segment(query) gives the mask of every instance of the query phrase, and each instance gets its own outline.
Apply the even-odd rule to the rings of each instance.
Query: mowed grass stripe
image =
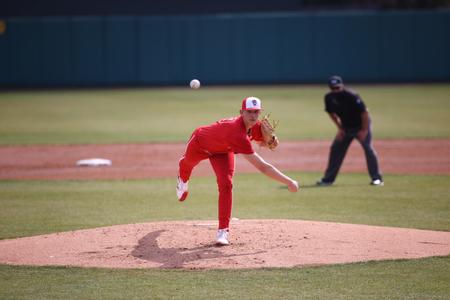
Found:
[[[214,177],[194,177],[190,183],[190,195],[185,203],[179,203],[175,196],[175,179],[130,180],[126,181],[0,181],[0,235],[2,239],[111,225],[168,220],[217,220],[217,188]],[[335,186],[323,188],[314,187],[314,183],[321,175],[317,173],[290,173],[291,176],[299,180],[304,188],[297,193],[291,193],[283,186],[259,174],[238,174],[234,180],[234,205],[233,216],[243,219],[298,219],[439,230],[450,230],[450,207],[448,197],[450,193],[450,176],[413,176],[387,175],[385,187],[374,187],[369,185],[369,180],[367,174],[340,174]]]
[[[323,97],[327,90],[326,85],[288,85],[284,86],[248,86],[210,87],[206,86],[194,91],[187,87],[170,88],[75,90],[31,91],[0,92],[0,145],[37,144],[64,144],[103,143],[184,142],[195,127],[238,114],[241,101],[245,96],[257,96],[262,99],[265,113],[271,113],[273,118],[280,120],[280,125],[277,131],[282,140],[331,139],[335,132],[335,127],[324,111]],[[450,138],[450,84],[413,85],[351,85],[362,97],[369,109],[372,117],[375,138]]]
[[[30,267],[0,266],[0,299],[213,299],[217,298],[242,299],[449,299],[450,291],[450,271],[450,256],[424,259],[358,263],[342,265],[281,269],[231,270],[203,270],[199,271],[165,270],[133,270],[91,269],[52,267]]]

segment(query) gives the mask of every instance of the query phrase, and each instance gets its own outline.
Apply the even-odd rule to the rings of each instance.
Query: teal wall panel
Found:
[[[105,52],[105,30],[104,19],[97,17],[76,17],[71,20],[71,29],[72,49],[71,53],[72,69],[72,82],[75,84],[81,84],[94,85],[106,83],[106,72],[105,67],[106,63]]]
[[[15,19],[8,22],[8,33],[11,50],[11,84],[39,85],[43,83],[42,74],[43,63],[41,58],[42,56],[42,22],[38,19]]]
[[[378,28],[379,24],[379,20],[377,15],[369,14],[356,14],[345,19],[344,26],[344,35],[342,37],[344,48],[344,53],[345,67],[341,74],[350,80],[375,81],[379,80],[379,66],[380,62],[379,51],[379,32]]]
[[[244,29],[246,24],[245,19],[239,18],[235,18],[231,22],[231,35],[229,44],[230,44],[231,53],[229,54],[231,58],[231,64],[232,72],[230,75],[234,82],[241,82],[247,80],[249,75],[253,73],[249,71],[247,63],[248,57],[250,56],[249,51],[247,48],[251,42],[247,39],[247,35]],[[225,74],[222,76],[225,77]]]
[[[293,82],[298,81],[311,81],[316,68],[314,61],[314,52],[313,39],[314,35],[313,30],[313,17],[306,15],[302,15],[300,16],[290,16],[279,19],[279,54],[277,54],[279,60],[278,75],[279,81]]]
[[[7,32],[0,37],[0,85],[33,86],[46,85],[171,85],[186,84],[191,78],[198,78],[205,84],[312,82],[324,82],[331,74],[341,74],[348,82],[450,81],[450,11],[401,12],[347,11],[343,12],[324,12],[208,15],[194,16],[111,16],[32,18],[19,18],[8,20]]]
[[[441,64],[444,69],[443,76],[439,78],[446,78],[450,81],[450,56],[447,54],[450,53],[450,38],[448,38],[450,35],[450,14],[448,14],[444,17],[440,17],[445,20],[442,21],[444,28],[442,32],[444,32],[440,36],[443,40],[443,54],[444,58],[442,59]]]
[[[346,63],[345,59],[346,53],[346,49],[344,45],[346,40],[345,23],[346,16],[330,14],[323,14],[314,18],[313,25],[314,30],[313,47],[313,60],[315,68],[312,73],[313,80],[322,80],[334,74],[344,74],[346,67]]]
[[[166,66],[168,69],[170,81],[171,81],[177,84],[181,83],[186,80],[189,76],[187,66],[187,40],[189,37],[187,34],[187,30],[188,18],[174,18],[167,21],[168,37],[167,42],[168,46],[167,50],[169,59],[168,60],[168,65]]]
[[[236,63],[232,61],[239,55],[238,51],[245,51],[245,46],[240,49],[238,49],[236,44],[231,41],[231,38],[234,34],[234,29],[232,26],[232,20],[226,18],[220,18],[202,17],[196,25],[196,32],[189,32],[189,39],[198,34],[197,43],[197,47],[191,49],[191,51],[196,57],[197,66],[195,66],[194,72],[200,78],[206,78],[210,82],[220,82],[229,83],[240,79],[235,78],[237,72],[240,73],[246,70],[235,70]]]
[[[4,33],[0,35],[0,84],[11,84],[11,60],[12,62],[11,51],[10,34],[8,33],[9,29],[9,24],[8,20],[5,20],[6,24],[6,29]]]
[[[135,82],[138,78],[138,72],[137,31],[136,29],[137,25],[136,18],[132,17],[107,17],[105,20],[105,44],[104,48],[105,60],[105,66],[106,80],[113,84],[125,84]]]
[[[48,18],[42,20],[42,51],[41,55],[42,67],[42,74],[41,72],[42,83],[46,85],[63,85],[71,83],[71,65],[71,47],[70,26],[67,18]]]
[[[187,18],[185,25],[185,32],[186,36],[185,43],[184,59],[185,73],[186,77],[181,81],[185,83],[192,78],[205,78],[203,71],[203,47],[199,46],[204,37],[201,33],[201,30],[203,26],[203,18]]]
[[[414,73],[413,60],[413,45],[414,38],[413,23],[413,19],[410,14],[393,12],[395,13],[386,13],[380,16],[380,27],[381,31],[380,36],[380,71],[383,75],[381,80],[390,81],[409,81],[417,79]]]
[[[236,80],[245,82],[252,80],[260,80],[264,82],[267,65],[270,58],[270,47],[264,42],[271,42],[268,40],[263,39],[264,29],[259,30],[262,25],[262,20],[255,18],[249,18],[247,19],[239,20],[240,22],[235,24],[233,31],[237,38],[237,41],[231,46],[236,48],[234,50],[237,60],[236,64],[239,64],[239,69],[235,72]]]
[[[138,22],[138,29],[139,35],[138,39],[139,75],[139,82],[144,83],[163,84],[171,81],[169,66],[170,62],[169,43],[169,36],[170,32],[168,26],[168,19],[155,17],[143,17]]]
[[[248,71],[246,75],[251,81],[262,82],[266,82],[277,81],[279,76],[280,56],[279,50],[281,41],[280,36],[279,24],[277,23],[278,18],[265,17],[263,18],[251,18],[246,22],[247,34],[246,38],[247,42],[245,49],[247,56]]]
[[[419,15],[415,15],[413,20],[414,24],[414,30],[415,34],[413,42],[413,53],[414,72],[418,80],[437,80],[440,78],[450,78],[450,61],[449,57],[450,49],[450,20],[447,15],[440,13],[424,13]]]

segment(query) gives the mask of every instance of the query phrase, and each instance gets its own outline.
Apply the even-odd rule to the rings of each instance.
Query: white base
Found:
[[[85,159],[77,161],[76,165],[79,166],[111,166],[112,164],[111,160],[98,158],[93,158],[91,159]]]

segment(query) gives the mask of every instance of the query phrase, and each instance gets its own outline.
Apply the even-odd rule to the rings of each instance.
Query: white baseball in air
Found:
[[[195,79],[194,79],[190,81],[190,86],[192,89],[196,89],[200,88],[201,84],[199,80]]]

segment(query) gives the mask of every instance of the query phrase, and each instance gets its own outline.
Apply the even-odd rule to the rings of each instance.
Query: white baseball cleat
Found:
[[[217,235],[216,242],[218,245],[229,245],[229,241],[228,239],[229,233],[228,229],[220,229],[217,231]]]
[[[176,190],[177,196],[179,201],[183,201],[187,198],[188,194],[188,182],[183,182],[183,181],[178,175],[177,181],[177,185]]]
[[[378,186],[383,186],[384,184],[384,182],[383,181],[379,179],[376,179],[372,181],[371,184],[371,185]]]

